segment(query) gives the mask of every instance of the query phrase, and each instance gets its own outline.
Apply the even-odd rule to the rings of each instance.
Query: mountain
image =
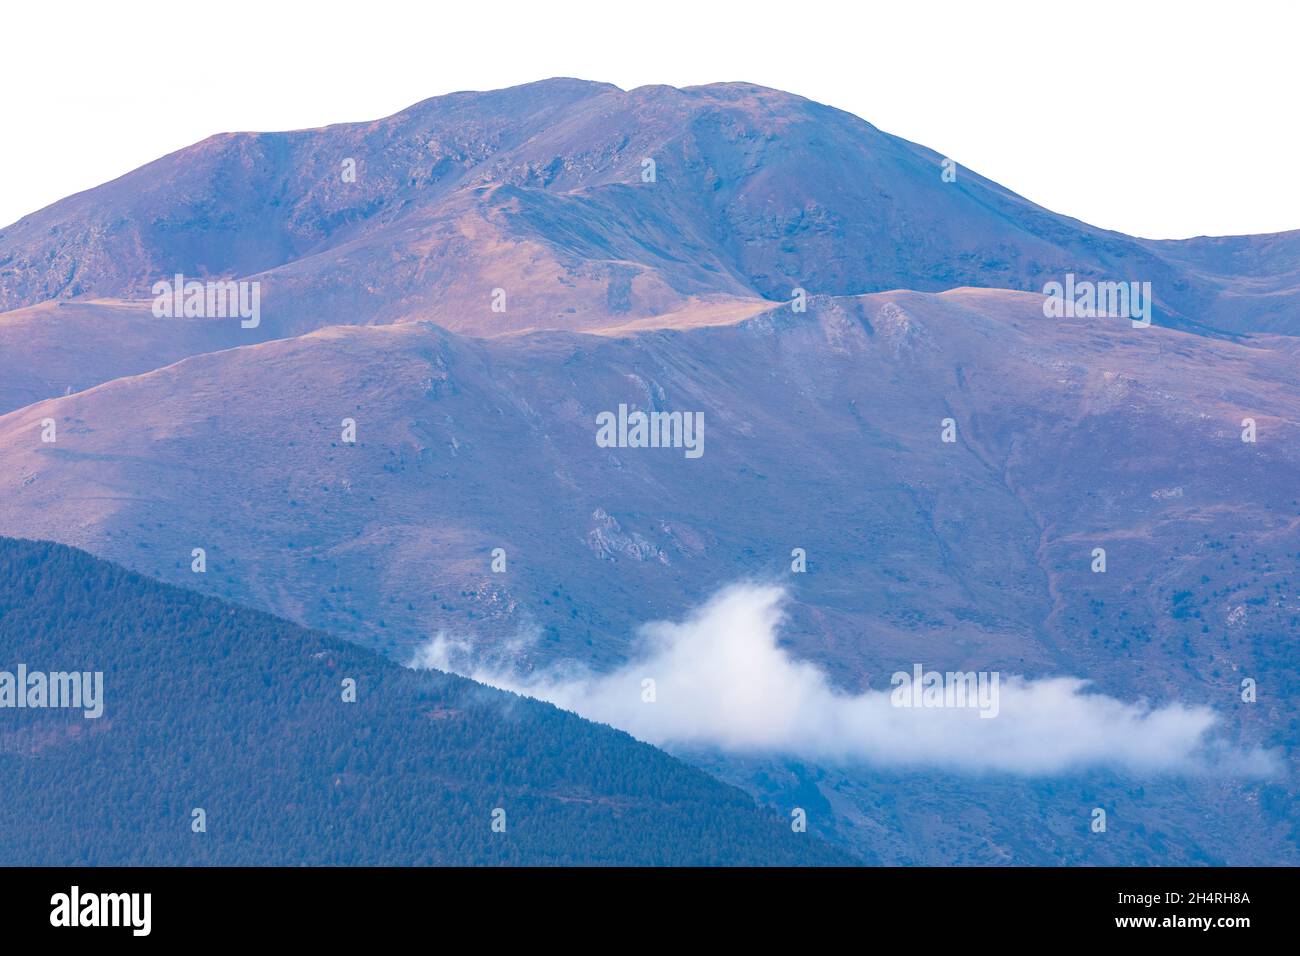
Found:
[[[791,594],[782,646],[849,694],[916,662],[1042,678],[1079,677],[1114,699],[1211,708],[1231,742],[1277,752],[1280,777],[1149,778],[1100,769],[1030,780],[925,769],[819,763],[796,755],[673,751],[786,813],[792,802],[817,808],[827,835],[862,858],[885,863],[1296,862],[1297,669],[1300,431],[1300,233],[1161,242],[1126,237],[1052,214],[963,168],[946,183],[940,156],[827,106],[746,84],[624,90],[572,79],[432,99],[385,120],[291,133],[221,135],[27,217],[0,234],[0,531],[63,542],[165,581],[264,611],[407,662],[436,636],[467,643],[478,659],[528,675],[579,667],[607,673],[632,659],[647,622],[678,622],[734,581],[780,582]],[[261,282],[261,322],[152,316],[150,284],[178,273]],[[1152,282],[1155,325],[1139,329],[1123,318],[1044,317],[1043,284],[1066,277]],[[621,409],[703,416],[703,449],[601,447],[597,422]],[[1102,802],[1118,813],[1112,837],[1093,841],[1078,822]],[[1245,678],[1259,684],[1259,701],[1241,700]],[[205,549],[206,571],[191,571],[192,549]],[[792,571],[794,549],[807,552],[807,573]]]
[[[875,684],[910,660],[1031,675],[1081,674],[1120,699],[1184,700],[1230,711],[1237,736],[1291,752],[1294,702],[1275,691],[1300,677],[1285,638],[1300,624],[1292,567],[1300,551],[1298,339],[1255,335],[1246,344],[1118,320],[1044,319],[1038,296],[984,290],[813,299],[806,314],[783,306],[736,325],[597,336],[551,333],[478,340],[428,324],[332,328],[287,340],[205,355],[0,417],[0,532],[66,541],[163,579],[265,609],[407,660],[430,636],[444,632],[526,672],[571,660],[606,669],[628,658],[642,622],[679,619],[724,584],[751,577],[784,581],[792,589],[790,648],[850,688]],[[1228,860],[1249,831],[1254,852],[1291,853],[1293,824],[1266,813],[1260,789],[1116,780],[1115,791],[1148,794],[1139,819],[1192,861]],[[990,849],[980,862],[1061,862],[1062,840],[1034,828],[1042,804],[1020,785],[956,779],[941,787],[977,821],[999,805],[1025,836]],[[704,414],[704,454],[693,460],[680,449],[600,449],[595,417],[620,406]],[[883,793],[912,808],[936,780],[850,773],[835,801],[857,793],[878,814]],[[890,861],[940,860],[954,817],[945,824],[912,822]],[[728,777],[778,801],[791,794],[772,780],[837,778],[780,765]],[[1275,689],[1265,707],[1235,705],[1243,675]],[[858,853],[884,853],[877,826],[843,837]],[[1150,848],[1108,845],[1114,864],[1132,863]],[[1106,548],[1110,573],[1090,573],[1093,548]],[[809,573],[790,574],[792,549],[807,550]],[[207,549],[207,572],[191,572],[192,548]],[[1258,442],[1240,441],[1243,418],[1256,419]],[[57,442],[39,441],[44,418],[57,422]],[[342,442],[342,419],[356,420],[356,445]],[[1208,813],[1237,825],[1194,830]],[[492,571],[493,549],[505,549],[505,572]],[[946,418],[955,421],[957,442],[940,439]]]
[[[102,673],[101,715],[87,719],[82,709],[0,709],[0,767],[5,783],[0,809],[0,861],[8,865],[442,865],[520,864],[811,865],[854,862],[808,833],[797,834],[777,816],[759,811],[745,794],[605,726],[441,672],[408,670],[350,644],[244,608],[151,581],[70,547],[0,538],[0,671]],[[505,832],[492,829],[495,809],[505,810]],[[356,701],[343,702],[347,679],[355,681]],[[204,832],[194,832],[195,808],[203,810]]]
[[[523,630],[540,631],[539,660],[574,654],[603,665],[620,659],[639,619],[676,616],[731,580],[757,573],[788,575],[791,549],[805,547],[814,571],[798,581],[805,649],[861,678],[928,636],[958,642],[966,654],[1008,665],[1128,669],[1112,652],[1126,640],[1202,641],[1201,621],[1168,618],[1173,592],[1215,593],[1204,612],[1221,628],[1237,606],[1286,581],[1241,573],[1240,561],[1280,571],[1300,548],[1294,516],[1300,468],[1295,437],[1300,421],[1300,340],[1260,336],[1238,343],[1116,320],[1044,319],[1038,296],[982,290],[816,299],[802,315],[784,306],[737,325],[599,336],[547,333],[485,340],[460,336],[431,324],[331,328],[299,337],[205,355],[0,416],[0,533],[66,541],[172,582],[204,589],[403,656],[439,629],[505,644]],[[623,406],[704,414],[704,452],[697,460],[676,449],[602,449],[595,444],[597,415]],[[1092,547],[1107,546],[1116,574],[1103,578],[1088,571]],[[1269,600],[1257,616],[1283,627],[1293,613]],[[193,547],[208,550],[207,574],[189,571]],[[1259,441],[1241,442],[1243,418],[1257,420]],[[955,420],[957,442],[941,441],[943,419]],[[508,555],[505,574],[490,569],[496,547]],[[57,441],[41,442],[44,419],[56,421]],[[343,441],[343,419],[356,421],[356,444]]]
[[[144,373],[187,357],[242,345],[240,325],[194,319],[179,319],[166,324],[152,317],[149,304],[124,300],[96,299],[88,300],[54,300],[0,314],[0,412],[13,410],[50,397],[65,395],[120,378]]]
[[[1157,322],[1207,331],[1300,333],[1299,234],[1174,242],[1138,240],[1053,214],[967,169],[945,183],[939,154],[883,132],[854,116],[790,94],[741,83],[620,90],[607,84],[556,79],[489,93],[460,93],[427,100],[384,120],[292,132],[221,134],[28,216],[0,231],[0,343],[11,312],[54,300],[131,300],[144,326],[101,373],[101,353],[66,336],[91,369],[73,376],[34,366],[48,381],[41,398],[138,371],[220,345],[232,333],[245,345],[334,325],[426,321],[477,336],[542,329],[591,331],[638,322],[667,325],[742,319],[801,288],[818,295],[845,296],[898,289],[938,292],[965,285],[1035,291],[1071,272],[1081,279],[1150,281]],[[238,277],[262,283],[263,313],[258,327],[194,336],[183,321],[159,322],[148,313],[152,284],[179,273],[191,278]],[[505,291],[504,311],[492,311],[495,289]],[[108,304],[109,323],[123,320],[120,304]],[[646,161],[654,161],[654,182],[643,182]],[[346,162],[355,163],[355,181],[344,181]]]

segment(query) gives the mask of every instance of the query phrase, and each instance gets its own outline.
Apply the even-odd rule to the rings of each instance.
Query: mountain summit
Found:
[[[1161,242],[1138,240],[1051,213],[959,164],[945,172],[943,155],[886,133],[844,111],[747,83],[621,90],[608,84],[554,78],[499,91],[458,93],[426,100],[386,119],[291,132],[220,134],[24,218],[0,232],[0,313],[58,298],[147,298],[152,282],[171,276],[256,278],[266,284],[267,323],[257,337],[295,334],[325,325],[425,320],[478,336],[530,329],[588,330],[704,308],[709,321],[752,313],[766,300],[787,301],[796,287],[824,295],[854,295],[900,288],[931,292],[972,285],[1037,292],[1069,271],[1086,280],[1151,281],[1162,322],[1213,329],[1300,332],[1296,300],[1300,234]],[[491,310],[493,288],[509,296],[505,312]]]
[[[734,581],[775,580],[790,593],[781,648],[851,694],[914,666],[1083,681],[1112,699],[1199,708],[1248,748],[1281,746],[1295,736],[1295,556],[1300,553],[1300,234],[1159,242],[1135,239],[1056,215],[940,155],[826,105],[745,83],[631,89],[558,78],[509,89],[438,96],[383,120],[286,133],[219,135],[20,220],[0,237],[0,372],[0,534],[60,541],[154,577],[340,636],[403,663],[438,638],[516,673],[612,673]],[[1089,776],[1032,785],[944,776],[938,770],[751,764],[731,753],[692,757],[780,807],[818,807],[844,847],[885,862],[939,861],[958,842],[968,862],[1249,862],[1244,854],[1296,860],[1295,759],[1287,783]],[[1151,324],[1074,308],[1073,290],[1119,289],[1142,289]],[[693,424],[690,448],[629,437],[631,418]],[[1107,801],[1122,808],[1106,841],[1092,840],[1082,813]],[[1259,707],[1240,696],[1245,679],[1260,687]]]

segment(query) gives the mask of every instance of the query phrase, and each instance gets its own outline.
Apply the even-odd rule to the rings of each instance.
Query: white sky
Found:
[[[1054,210],[1108,228],[1158,238],[1300,229],[1300,51],[1300,2],[1239,0],[1227,3],[1088,0],[1065,3],[818,0],[733,2],[660,0],[433,2],[138,2],[92,3],[16,0],[0,12],[1,225],[219,131],[291,129],[382,117],[429,96],[462,89],[491,89],[560,74],[611,82],[623,87],[744,80],[787,90],[855,113],[885,130],[924,144]]]

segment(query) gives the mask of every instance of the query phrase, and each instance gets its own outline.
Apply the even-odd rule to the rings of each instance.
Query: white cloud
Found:
[[[488,684],[551,702],[584,717],[615,726],[644,741],[661,746],[709,746],[740,753],[781,753],[819,761],[866,761],[874,764],[1053,775],[1084,766],[1106,766],[1137,772],[1198,773],[1214,768],[1252,774],[1268,772],[1273,764],[1268,754],[1231,752],[1211,740],[1218,718],[1210,708],[1172,703],[1157,708],[1088,692],[1086,680],[1066,677],[1032,680],[1002,675],[996,718],[984,719],[977,708],[896,708],[889,689],[850,694],[835,689],[819,666],[795,659],[777,644],[785,592],[776,587],[742,584],[727,588],[681,623],[656,622],[643,627],[641,652],[620,669],[600,674],[572,665],[522,677],[504,666],[473,664],[471,648],[440,635],[419,651],[411,665],[454,671]],[[642,681],[654,679],[656,701],[644,702]],[[923,661],[927,669],[946,670],[942,661]]]

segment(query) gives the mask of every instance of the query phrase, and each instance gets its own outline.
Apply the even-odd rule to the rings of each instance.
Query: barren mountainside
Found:
[[[846,690],[887,687],[889,674],[916,661],[1035,677],[1078,676],[1117,698],[1213,708],[1235,742],[1278,750],[1281,778],[1136,779],[1119,774],[1022,781],[702,752],[682,755],[778,807],[817,806],[832,838],[872,862],[944,862],[945,847],[964,840],[960,863],[1297,862],[1295,640],[1300,631],[1300,233],[1152,242],[1061,217],[960,166],[947,182],[940,155],[827,105],[744,83],[634,89],[558,78],[505,90],[435,97],[382,120],[283,133],[221,133],[0,230],[0,534],[61,542],[160,580],[337,636],[403,663],[438,634],[528,674],[563,665],[604,671],[628,661],[645,622],[678,621],[733,581],[779,582],[791,595],[783,646]],[[260,319],[154,317],[152,287],[175,276],[259,282]],[[1065,279],[1151,283],[1154,321],[1044,315],[1044,286]],[[621,409],[701,415],[703,449],[601,447],[596,417]],[[1103,799],[1123,807],[1112,839],[1090,842],[1076,815]],[[1242,679],[1259,681],[1258,703],[1241,701]],[[791,572],[795,548],[806,553],[807,573]]]

